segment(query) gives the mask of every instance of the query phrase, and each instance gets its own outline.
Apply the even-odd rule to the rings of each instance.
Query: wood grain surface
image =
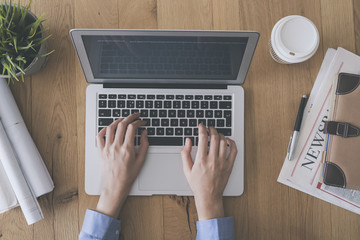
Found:
[[[53,192],[41,197],[39,201],[45,216],[44,220],[31,226],[27,225],[21,210],[17,208],[0,215],[0,240],[21,239],[27,240],[76,239],[81,228],[86,208],[95,208],[98,197],[87,196],[84,191],[85,122],[85,92],[87,84],[69,37],[69,29],[76,28],[172,29],[238,30],[257,30],[262,34],[245,83],[245,191],[241,197],[228,197],[224,199],[226,215],[235,217],[236,239],[340,239],[345,240],[360,239],[360,216],[280,184],[276,181],[286,154],[286,149],[296,115],[299,100],[302,95],[310,92],[326,50],[340,46],[360,55],[360,0],[195,0],[66,0],[56,1],[34,0],[30,9],[38,16],[45,12],[47,20],[44,24],[52,36],[49,42],[50,48],[57,50],[49,58],[46,68],[40,73],[26,78],[24,83],[17,83],[11,87],[24,119],[56,185]],[[121,239],[195,239],[197,215],[193,197],[154,196],[150,197],[129,197],[121,214],[122,224]],[[309,60],[303,63],[291,65],[281,65],[274,62],[269,55],[268,43],[273,25],[281,18],[293,14],[303,15],[311,19],[318,28],[321,40],[317,53]]]

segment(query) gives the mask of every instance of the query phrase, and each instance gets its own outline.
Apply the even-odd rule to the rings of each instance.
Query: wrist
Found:
[[[216,218],[220,218],[224,217],[224,209],[223,204],[222,197],[221,197],[217,199],[211,199],[207,198],[203,199],[195,197],[195,204],[197,209],[198,217],[199,221],[202,221]]]
[[[119,215],[122,207],[127,197],[128,193],[126,192],[120,192],[114,193],[116,192],[104,188],[101,193],[100,196],[96,209],[99,212],[114,218],[117,218]]]

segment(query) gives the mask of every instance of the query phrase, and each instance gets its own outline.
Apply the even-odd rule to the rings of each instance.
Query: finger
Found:
[[[142,133],[140,139],[140,144],[137,155],[136,160],[142,165],[144,162],[146,158],[147,153],[149,145],[147,134],[147,130],[145,129]]]
[[[229,161],[231,165],[231,169],[233,165],[237,154],[237,148],[236,143],[232,140],[228,138],[227,139],[226,138],[227,142],[228,143],[230,148],[230,152],[227,158],[227,161]]]
[[[208,135],[205,127],[201,122],[198,126],[199,132],[198,130],[198,135],[199,139],[197,152],[196,157],[198,160],[198,157],[207,156],[208,142]]]
[[[210,127],[209,129],[210,133],[210,142],[209,155],[215,156],[214,160],[215,158],[216,160],[219,153],[219,139],[220,141],[219,135],[217,131],[214,127]]]
[[[105,141],[104,137],[106,132],[106,128],[103,128],[97,135],[97,144],[100,149],[103,149],[105,146]]]
[[[121,144],[122,146],[124,139],[125,135],[128,124],[132,122],[140,116],[140,113],[134,113],[136,114],[132,114],[125,118],[120,122],[119,121],[118,127],[116,132],[115,141]]]
[[[111,145],[114,141],[115,132],[117,128],[119,121],[121,121],[121,119],[119,119],[115,121],[109,125],[106,129],[107,129],[106,132],[106,143],[104,144],[108,145]]]
[[[131,146],[135,145],[134,144],[134,141],[137,129],[141,126],[143,126],[147,123],[144,121],[140,120],[136,120],[136,121],[129,124],[128,123],[127,129],[125,135],[124,143],[129,144]]]
[[[219,144],[219,158],[223,161],[227,160],[226,159],[227,142],[226,139],[224,135],[220,133],[219,136],[220,139]]]
[[[186,138],[185,146],[183,148],[181,152],[181,156],[183,165],[183,170],[186,177],[187,177],[189,173],[190,173],[193,166],[193,162],[190,154],[192,146],[191,140],[190,138]]]

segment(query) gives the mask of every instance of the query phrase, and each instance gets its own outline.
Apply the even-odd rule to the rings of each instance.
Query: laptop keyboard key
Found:
[[[193,118],[195,114],[195,111],[193,110],[187,110],[187,117],[189,118]]]
[[[189,119],[189,126],[197,126],[197,119]]]
[[[168,113],[168,117],[176,117],[176,110],[169,110]]]
[[[187,136],[192,135],[192,128],[185,128],[184,131],[184,135],[189,135]]]
[[[183,135],[183,128],[175,128],[175,135]]]
[[[178,119],[171,119],[170,122],[171,122],[171,126],[178,126]]]
[[[119,94],[118,97],[118,99],[126,99],[126,95],[124,94]]]
[[[142,120],[146,122],[144,126],[150,126],[150,124],[151,120],[147,118],[143,119]]]
[[[222,100],[222,96],[220,95],[216,95],[215,97],[214,95],[214,100]]]
[[[222,118],[222,111],[220,110],[215,110],[215,118]]]
[[[207,109],[208,107],[208,102],[206,101],[201,101],[201,109]]]
[[[130,115],[130,110],[129,109],[125,109],[123,110],[122,111],[122,117],[126,117]]]
[[[116,94],[109,94],[109,99],[116,99],[117,98]]]
[[[180,118],[185,117],[185,110],[177,110],[178,117],[182,117]]]
[[[126,107],[125,104],[125,100],[120,100],[118,101],[117,102],[117,108],[125,108]]]
[[[203,98],[203,96],[201,95],[195,95],[195,99],[198,100],[202,100]]]
[[[199,103],[201,102],[197,101],[192,101],[191,104],[191,108],[196,109],[200,108],[199,107]]]
[[[120,117],[121,116],[120,113],[120,109],[114,109],[113,112],[113,117]]]
[[[231,109],[231,102],[229,101],[222,101],[220,102],[219,103],[219,108],[222,109]]]
[[[218,133],[221,133],[225,136],[231,136],[231,128],[219,128],[217,129]]]
[[[152,126],[160,126],[160,119],[152,119]]]
[[[214,101],[211,101],[210,104],[210,108],[213,109],[217,109],[218,107],[218,102]]]
[[[159,110],[159,117],[167,117],[167,110]]]
[[[145,99],[145,95],[137,95],[137,99]]]
[[[132,94],[129,94],[128,97],[128,99],[136,99],[136,95]]]
[[[155,95],[147,95],[147,99],[155,99]]]
[[[183,146],[183,138],[181,137],[148,137],[149,145],[152,146]]]
[[[111,108],[116,108],[116,101],[114,100],[109,100],[108,103],[108,107]]]
[[[161,126],[169,126],[169,119],[161,119]]]
[[[142,100],[138,101],[140,100],[136,101],[136,108],[143,108],[144,106],[144,101],[140,101]]]
[[[216,122],[216,127],[224,127],[225,125],[225,123],[223,119],[218,119]]]
[[[231,95],[227,95],[223,97],[225,101],[226,100],[231,100],[232,98],[232,96]]]
[[[166,99],[174,99],[174,95],[166,95]]]
[[[134,108],[135,106],[135,102],[132,100],[128,100],[127,103],[127,108]]]
[[[156,128],[156,134],[159,135],[164,135],[164,128]]]
[[[107,95],[105,94],[99,94],[99,99],[107,99]]]
[[[184,99],[184,95],[176,95],[176,99],[180,100]]]
[[[207,122],[207,126],[210,127],[210,126],[215,127],[215,119],[208,119]]]
[[[106,108],[107,106],[107,101],[105,100],[100,100],[99,103],[99,108]]]
[[[186,119],[180,119],[180,126],[184,127],[188,125],[188,120]]]
[[[174,129],[172,128],[166,128],[166,134],[167,136],[175,134],[174,133]]]
[[[198,119],[198,124],[202,123],[205,127],[206,125],[206,119]]]
[[[162,101],[155,101],[155,108],[162,108]]]
[[[157,117],[158,113],[158,111],[156,110],[150,110],[150,117]],[[165,110],[165,112],[166,112],[166,111]]]
[[[155,128],[147,128],[148,134],[148,136],[155,135]]]
[[[212,118],[213,116],[213,111],[211,110],[206,110],[205,113],[205,117],[208,118]]]
[[[179,101],[173,101],[173,108],[181,108],[181,102]]]
[[[165,95],[158,95],[157,94],[156,99],[165,99]]]
[[[99,117],[110,117],[111,115],[111,110],[107,109],[99,109]]]
[[[202,110],[196,110],[196,116],[197,118],[201,118],[204,117],[204,111]]]
[[[190,108],[190,101],[183,101],[182,104],[182,108],[186,109]]]
[[[98,123],[99,126],[106,126],[110,125],[113,121],[113,118],[99,118]]]
[[[153,108],[153,101],[145,101],[145,107],[148,108]]]
[[[144,109],[143,108],[140,112],[140,117],[148,117],[148,110]]]
[[[164,101],[164,108],[172,108],[172,106],[171,101]]]

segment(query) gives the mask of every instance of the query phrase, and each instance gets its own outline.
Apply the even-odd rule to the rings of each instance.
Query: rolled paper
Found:
[[[25,217],[28,224],[30,225],[34,223],[43,219],[43,215],[35,195],[33,193],[31,188],[28,183],[23,174],[20,166],[15,154],[9,141],[4,128],[0,120],[0,160],[3,167],[5,171],[10,183]]]
[[[33,190],[36,196],[38,197],[52,191],[54,187],[54,184],[39,152],[33,140],[30,135],[18,108],[6,80],[4,79],[0,79],[0,118],[3,124],[6,133],[17,157],[20,165],[26,178]]]

